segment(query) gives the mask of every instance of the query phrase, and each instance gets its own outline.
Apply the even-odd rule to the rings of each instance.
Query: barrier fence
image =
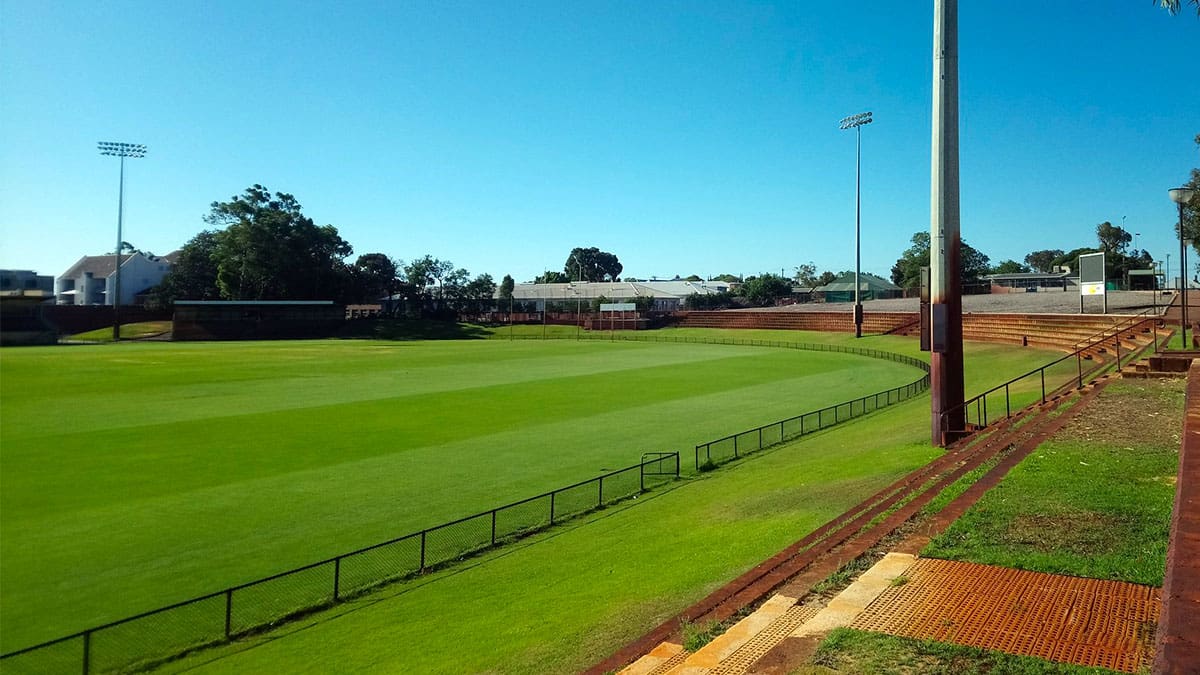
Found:
[[[272,626],[285,619],[332,605],[386,583],[414,576],[532,533],[559,522],[645,491],[655,484],[680,475],[679,453],[643,453],[640,463],[540,495],[263,578],[91,628],[0,656],[0,669],[5,673],[88,673],[114,671],[154,663]],[[925,391],[929,385],[928,364],[919,359],[881,350],[834,345],[688,336],[585,334],[570,339],[756,346],[843,353],[889,360],[921,368],[927,373],[915,382],[696,446],[697,469],[700,449],[704,446],[708,463],[721,464],[723,443],[728,443],[732,458],[756,450],[845,421]],[[546,339],[541,336],[517,336],[521,339]],[[499,335],[492,339],[512,339]]]
[[[132,616],[0,656],[0,669],[7,675],[18,673],[87,673],[123,670],[139,664],[149,664],[271,626],[286,618],[325,607],[391,581],[417,575],[639,493],[658,483],[680,476],[680,460],[678,452],[645,453],[638,464],[513,503],[233,587]]]
[[[948,440],[952,435],[964,433],[972,429],[980,429],[999,419],[1007,419],[1030,404],[1043,403],[1064,387],[1081,389],[1092,372],[1103,369],[1104,363],[1086,373],[1082,361],[1092,358],[1098,351],[1112,349],[1116,358],[1115,365],[1118,371],[1149,348],[1158,349],[1160,339],[1158,331],[1159,317],[1149,310],[1125,319],[1102,331],[1075,343],[1074,351],[1048,364],[996,386],[941,413],[939,424],[943,440]],[[1121,348],[1121,337],[1135,331],[1153,332],[1152,342],[1135,348]]]

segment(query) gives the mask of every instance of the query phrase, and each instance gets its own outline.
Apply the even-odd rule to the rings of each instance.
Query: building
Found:
[[[903,297],[903,289],[890,281],[876,275],[864,272],[860,274],[860,284],[859,293],[861,301]],[[813,295],[827,302],[854,302],[855,278],[854,272],[848,272],[841,275],[828,284],[813,289]]]
[[[30,270],[0,270],[0,292],[17,291],[41,291],[48,295],[52,295],[54,287],[54,277],[47,275],[39,275]]]
[[[549,304],[552,312],[556,307],[562,311],[572,311],[578,306],[587,311],[595,301],[601,298],[608,302],[632,302],[637,298],[654,297],[653,311],[673,311],[683,309],[686,298],[692,294],[707,295],[730,291],[730,283],[722,281],[687,281],[677,280],[665,281],[652,280],[633,282],[520,283],[513,287],[513,301],[520,303],[533,303],[540,312]]]
[[[83,257],[54,281],[54,293],[57,305],[111,305],[116,278],[116,260],[114,254]],[[136,252],[122,256],[121,274],[120,305],[135,305],[135,298],[161,283],[171,268],[175,253],[160,257]]]
[[[1015,273],[985,275],[981,278],[994,286],[1018,289],[1065,289],[1070,285],[1077,284],[1077,278],[1070,278],[1070,272],[1065,271],[1047,273],[1039,272]]]

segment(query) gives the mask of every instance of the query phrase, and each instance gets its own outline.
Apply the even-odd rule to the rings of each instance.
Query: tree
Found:
[[[288,300],[341,299],[349,285],[349,272],[344,260],[353,250],[332,225],[318,226],[302,213],[301,206],[292,194],[277,192],[273,196],[267,188],[257,184],[227,201],[212,203],[210,213],[203,218],[207,224],[222,230],[216,236],[216,245],[212,255],[217,271],[216,283],[222,298],[233,300]]]
[[[817,285],[817,267],[811,262],[799,265],[794,268],[794,279],[797,284],[806,287],[813,287]]]
[[[728,283],[738,283],[742,282],[742,278],[739,276],[731,274],[720,274],[713,278],[714,280],[721,281]]]
[[[919,286],[921,282],[920,268],[930,266],[930,232],[922,231],[914,234],[911,240],[912,246],[904,252],[891,271],[892,281],[903,288],[914,288]],[[989,270],[989,257],[969,245],[965,240],[961,240],[960,259],[960,279],[963,284],[976,283],[982,275],[987,274]]]
[[[499,287],[499,298],[505,300],[510,300],[513,296],[513,292],[516,284],[510,274],[505,274]]]
[[[1028,266],[1012,260],[1004,260],[992,269],[991,274],[1007,274],[1026,273],[1031,271]]]
[[[586,248],[576,247],[570,253],[564,265],[564,273],[569,280],[594,282],[609,281],[618,281],[623,268],[616,255],[602,251],[595,247]]]
[[[1106,221],[1096,226],[1096,233],[1100,246],[1106,253],[1123,254],[1127,247],[1132,240],[1132,235],[1119,226],[1114,226],[1110,222]]]
[[[535,278],[534,283],[544,284],[557,283],[567,283],[572,280],[564,272],[549,271]]]
[[[1057,249],[1033,251],[1025,256],[1024,261],[1027,265],[1035,271],[1043,273],[1050,273],[1053,269],[1055,264],[1055,260],[1064,254],[1063,250]]]
[[[444,284],[446,277],[454,271],[454,265],[449,261],[442,261],[427,254],[422,257],[411,262],[403,268],[409,285],[410,295],[416,307],[429,309],[440,308],[445,295],[445,289]]]
[[[690,282],[699,282],[704,281],[699,275],[691,274],[683,280]],[[627,281],[630,279],[626,279]]]
[[[177,300],[216,300],[222,298],[217,283],[217,265],[214,257],[220,232],[210,230],[205,230],[196,235],[181,248],[177,258],[155,293],[159,302],[163,304],[169,304]]]
[[[1180,0],[1159,0],[1160,7],[1167,10],[1172,15],[1179,13],[1181,6]],[[1197,14],[1200,18],[1200,0],[1191,0],[1192,4],[1197,5]]]
[[[1185,205],[1183,209],[1184,238],[1192,240],[1195,251],[1200,254],[1200,197],[1194,197],[1191,204]],[[1193,188],[1200,193],[1200,168],[1192,168],[1190,175],[1190,180],[1183,186]],[[1179,222],[1178,217],[1178,210],[1173,221],[1173,229],[1178,237]],[[1200,147],[1200,134],[1196,134],[1194,141]]]
[[[400,274],[397,262],[383,253],[367,253],[359,256],[351,268],[355,282],[358,299],[370,302],[378,301],[381,297],[389,297],[397,293],[400,287]]]
[[[744,282],[739,291],[739,295],[749,303],[756,306],[763,306],[772,305],[780,298],[789,296],[792,291],[792,285],[789,280],[781,276],[768,273],[760,276],[749,278]]]
[[[831,271],[825,271],[818,277],[817,277],[815,285],[820,286],[826,285],[832,283],[837,279],[837,275]]]
[[[651,295],[636,295],[632,300],[638,312],[648,312],[653,309],[655,301],[655,296]]]

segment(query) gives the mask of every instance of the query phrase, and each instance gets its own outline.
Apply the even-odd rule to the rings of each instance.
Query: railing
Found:
[[[679,477],[680,461],[678,452],[643,453],[641,463],[517,502],[229,588],[115,621],[0,656],[0,669],[5,673],[84,673],[123,670],[138,664],[150,664],[197,648],[217,644],[275,624],[284,619],[335,604],[386,583],[427,572],[641,492],[652,482]]]
[[[695,446],[695,466],[697,471],[706,470],[748,454],[804,436],[866,414],[887,406],[907,400],[929,389],[930,376],[927,372],[923,377],[912,383],[775,422]],[[704,463],[700,462],[703,451]]]
[[[971,424],[976,429],[987,427],[991,422],[1012,417],[1014,408],[1021,410],[1028,404],[1038,402],[1044,404],[1056,391],[1068,387],[1081,390],[1085,383],[1084,361],[1086,353],[1108,348],[1110,340],[1115,351],[1117,371],[1121,371],[1123,359],[1132,360],[1152,345],[1158,349],[1158,316],[1149,317],[1153,310],[1149,310],[1125,319],[1093,335],[1076,342],[1072,352],[1050,363],[1001,384],[941,413],[939,423],[943,441],[947,441],[952,434],[964,433]],[[1122,354],[1121,335],[1144,328],[1147,323],[1151,324],[1154,342],[1134,349],[1126,348]],[[993,401],[992,408],[998,408],[1001,393],[1003,397],[1004,416],[992,415],[989,411],[989,400]],[[956,420],[961,420],[961,428],[951,429]],[[1048,390],[1046,382],[1048,373],[1051,373],[1051,385]],[[1014,407],[1013,394],[1017,394],[1018,402]],[[1066,384],[1055,384],[1055,377]]]

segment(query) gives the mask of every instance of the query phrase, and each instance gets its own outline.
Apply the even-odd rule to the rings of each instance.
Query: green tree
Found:
[[[1180,0],[1159,0],[1158,5],[1167,10],[1170,14],[1175,15],[1181,10],[1181,4]],[[1200,0],[1191,0],[1192,4],[1197,5],[1197,14],[1200,18]]]
[[[499,297],[504,300],[510,300],[513,296],[515,285],[514,279],[507,273],[503,278],[499,287]]]
[[[699,282],[704,281],[699,275],[691,274],[683,280],[691,282]]]
[[[570,252],[564,265],[564,273],[568,280],[596,282],[609,281],[619,281],[623,267],[616,255],[608,252],[602,251],[595,247],[586,248],[576,247]]]
[[[1184,206],[1183,210],[1184,238],[1192,240],[1195,251],[1200,255],[1200,195],[1193,198],[1191,203]],[[1183,187],[1189,187],[1200,192],[1200,168],[1192,168],[1189,179]],[[1178,237],[1179,226],[1178,214],[1176,209],[1172,228]],[[1200,147],[1200,133],[1194,139],[1196,144]]]
[[[1132,240],[1132,235],[1121,227],[1112,225],[1110,222],[1106,221],[1096,225],[1096,233],[1100,246],[1106,253],[1115,254],[1123,254]]]
[[[1050,249],[1046,250],[1033,251],[1025,256],[1024,261],[1032,270],[1044,273],[1050,273],[1054,267],[1056,259],[1065,254],[1063,250],[1057,249]]]
[[[817,277],[815,285],[820,286],[826,285],[833,282],[837,279],[837,275],[831,271],[825,271],[818,277]]]
[[[922,231],[914,234],[911,239],[912,246],[904,252],[891,271],[892,281],[903,288],[914,288],[919,286],[921,281],[920,268],[930,266],[930,232]],[[988,256],[970,246],[965,240],[961,240],[960,259],[960,279],[963,284],[976,283],[982,275],[987,274],[990,268]]]
[[[773,305],[778,299],[789,296],[792,291],[792,285],[789,280],[781,276],[768,273],[760,276],[749,278],[742,284],[738,294],[751,305],[760,306]]]
[[[739,276],[731,274],[720,274],[713,278],[714,280],[721,281],[728,283],[740,283],[743,279]]]
[[[991,271],[992,274],[1007,274],[1026,273],[1031,271],[1028,266],[1013,260],[1004,260],[994,267]]]
[[[535,278],[534,283],[544,284],[555,283],[568,283],[572,280],[564,272],[548,271],[543,274]]]
[[[222,298],[217,283],[217,264],[214,258],[220,233],[213,230],[204,230],[184,244],[170,270],[156,291],[155,295],[161,304],[170,304],[177,300],[216,300]]]
[[[638,312],[647,312],[652,310],[655,302],[655,296],[651,295],[637,295],[631,300],[635,305]]]
[[[292,194],[277,192],[273,196],[267,188],[256,184],[228,201],[212,203],[210,212],[204,219],[206,223],[220,230],[212,256],[217,270],[216,282],[222,298],[233,300],[288,300],[341,299],[349,286],[349,270],[344,260],[353,250],[332,225],[318,226],[302,213],[301,206]]]
[[[805,287],[812,287],[819,285],[816,265],[810,262],[795,267],[793,277],[796,283]]]
[[[359,256],[351,268],[355,283],[357,299],[363,301],[372,302],[377,301],[381,298],[396,294],[399,290],[401,285],[400,272],[397,262],[383,253],[367,253]]]

